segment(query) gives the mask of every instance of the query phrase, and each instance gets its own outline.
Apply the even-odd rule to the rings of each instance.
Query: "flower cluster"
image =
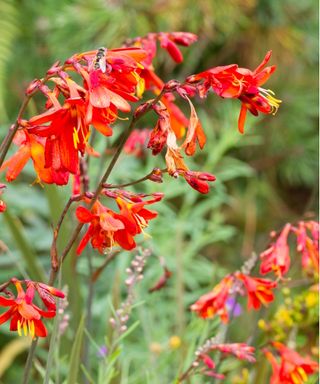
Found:
[[[146,209],[145,206],[158,202],[163,198],[163,194],[159,193],[155,193],[151,195],[130,193],[123,190],[114,190],[116,191],[104,190],[105,195],[115,200],[119,209],[119,213],[103,205],[99,200],[95,201],[90,210],[80,205],[76,211],[77,218],[80,222],[89,224],[88,230],[82,239],[77,249],[77,253],[80,254],[90,240],[92,247],[97,249],[100,253],[104,253],[105,249],[113,247],[116,244],[126,250],[131,250],[136,247],[135,236],[143,232],[144,228],[148,227],[148,222],[157,216],[157,212]],[[150,200],[144,200],[144,198],[152,196]],[[90,205],[90,199],[86,198],[86,200]]]
[[[280,356],[280,363],[276,358],[268,349],[265,349],[265,355],[271,364],[273,372],[270,380],[270,384],[302,384],[308,381],[308,375],[311,375],[317,371],[319,367],[319,365],[308,357],[303,357],[296,352],[295,350],[291,349],[279,342],[272,342],[272,345]]]
[[[225,277],[214,287],[212,291],[202,296],[191,306],[191,310],[196,312],[201,318],[211,318],[218,314],[223,322],[227,322],[229,318],[229,309],[227,303],[230,298],[235,296],[236,293],[245,294],[248,296],[248,309],[253,309],[257,310],[263,305],[267,305],[274,300],[274,296],[273,289],[277,287],[277,281],[273,281],[269,279],[250,276],[250,272],[255,263],[249,260],[240,273],[239,271]],[[291,224],[286,224],[278,236],[274,232],[271,237],[276,238],[267,250],[261,253],[260,273],[263,275],[272,272],[279,278],[280,278],[289,271],[290,263],[290,255],[288,241],[288,236],[290,232],[296,235],[297,245],[297,251],[302,254],[302,267],[315,273],[318,271],[319,254],[318,250],[319,238],[319,223],[312,221],[304,222],[300,221],[297,227]]]
[[[273,92],[261,87],[269,78],[276,68],[276,66],[265,67],[271,56],[271,51],[269,51],[259,66],[253,71],[246,68],[241,68],[234,64],[212,68],[198,74],[189,76],[186,81],[191,84],[195,84],[200,97],[205,97],[210,88],[218,95],[223,98],[238,98],[241,102],[241,109],[238,121],[238,128],[241,133],[244,133],[244,127],[247,109],[256,117],[259,113],[270,114],[275,114],[279,107],[281,100],[276,99]]]
[[[3,164],[1,170],[7,169],[6,178],[10,181],[16,178],[30,157],[32,158],[39,179],[46,183],[67,184],[70,173],[74,175],[79,174],[79,154],[83,156],[88,149],[88,140],[90,133],[90,125],[106,136],[113,134],[110,125],[117,119],[120,112],[130,113],[131,107],[128,101],[138,101],[137,89],[141,81],[140,74],[142,67],[141,62],[146,54],[143,50],[136,48],[125,48],[112,50],[103,49],[74,55],[62,65],[56,63],[48,70],[46,80],[53,84],[53,88],[49,88],[44,79],[33,81],[26,93],[30,94],[38,90],[46,96],[45,112],[32,118],[27,121],[23,120],[19,121],[20,129],[15,139],[15,143],[20,147],[17,153]],[[82,79],[81,86],[72,78],[72,72],[80,75]]]
[[[317,274],[319,262],[319,223],[314,221],[300,221],[297,226],[287,223],[279,234],[272,232],[270,236],[274,239],[268,249],[261,253],[260,257],[262,261],[260,267],[260,273],[264,275],[271,272],[275,273],[276,277],[282,278],[289,271],[290,263],[290,254],[288,242],[288,237],[290,233],[294,234],[296,236],[297,250],[302,256],[302,268]]]
[[[246,294],[248,298],[247,306],[249,310],[252,309],[258,310],[263,305],[267,305],[274,300],[274,295],[272,290],[277,286],[277,283],[268,279],[253,277],[241,272],[236,272],[227,276],[223,279],[214,287],[212,291],[200,297],[190,308],[193,311],[203,318],[211,318],[218,314],[223,322],[228,322],[230,313],[234,311],[231,309],[227,302],[237,293],[244,295]],[[237,304],[235,300],[235,305]]]
[[[30,334],[31,338],[38,337],[45,337],[47,334],[47,330],[41,319],[44,318],[51,318],[56,316],[56,306],[55,297],[61,298],[65,297],[64,293],[55,288],[42,283],[28,280],[17,280],[16,278],[12,278],[1,291],[6,293],[7,297],[0,295],[0,306],[5,307],[10,307],[7,311],[0,315],[0,325],[9,320],[10,320],[10,331],[17,331],[21,337],[23,331],[24,335]],[[35,294],[37,293],[45,307],[45,311],[33,303]],[[17,293],[16,297],[6,289],[9,284],[13,284],[15,286]],[[27,286],[25,291],[23,285]]]
[[[196,358],[192,363],[188,371],[184,375],[183,380],[190,376],[191,373],[201,373],[201,374],[219,379],[224,379],[225,376],[216,372],[216,363],[212,357],[209,354],[215,351],[218,351],[225,355],[232,355],[238,359],[247,361],[253,364],[256,360],[254,356],[255,348],[244,343],[219,343],[216,338],[212,338],[207,340],[204,344],[197,349],[195,353]]]

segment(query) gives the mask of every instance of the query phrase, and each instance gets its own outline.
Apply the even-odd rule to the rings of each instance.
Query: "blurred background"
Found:
[[[174,78],[182,80],[188,75],[215,66],[235,63],[254,70],[269,49],[273,50],[271,64],[276,64],[278,68],[267,84],[283,102],[276,116],[267,115],[256,118],[248,116],[245,136],[237,133],[237,120],[240,107],[238,100],[223,100],[212,94],[205,100],[195,100],[195,105],[208,138],[206,148],[195,158],[186,160],[191,169],[212,172],[217,178],[209,195],[201,196],[182,181],[165,178],[163,185],[145,183],[130,189],[140,192],[163,191],[166,196],[165,202],[152,207],[160,213],[147,230],[153,238],[140,242],[153,251],[148,261],[143,282],[137,287],[136,298],[140,304],[133,312],[131,322],[139,321],[139,325],[125,340],[120,360],[121,374],[114,382],[129,383],[172,383],[176,374],[190,363],[194,349],[205,337],[214,335],[218,323],[199,320],[187,308],[225,275],[240,267],[253,251],[258,253],[266,248],[270,230],[278,230],[287,222],[315,218],[318,211],[318,6],[315,0],[198,0],[151,1],[55,0],[1,0],[0,6],[0,138],[4,137],[9,126],[15,119],[27,85],[34,77],[42,77],[55,60],[63,61],[74,53],[104,47],[110,48],[119,47],[126,39],[162,31],[190,31],[200,36],[198,42],[189,48],[183,48],[184,62],[177,66],[165,52],[161,51],[155,64],[156,71],[165,81]],[[57,220],[70,192],[68,188],[34,185],[35,174],[30,163],[3,196],[9,211],[0,218],[0,276],[2,282],[13,276],[42,276],[49,268],[49,253],[52,237],[51,224]],[[88,303],[88,291],[94,291],[91,324],[86,324],[92,339],[85,348],[85,364],[94,379],[104,361],[93,344],[103,347],[110,332],[108,320],[112,311],[125,295],[125,270],[133,256],[123,251],[106,269],[93,287],[89,285],[90,269],[100,266],[104,257],[93,252],[90,264],[85,256],[76,261],[72,256],[64,269],[61,283],[69,292],[69,305],[65,310],[70,318],[56,361],[62,381],[68,369],[68,357],[78,322]],[[1,326],[0,333],[0,376],[3,383],[19,383],[26,355],[26,341],[17,343],[7,326]],[[129,155],[122,156],[110,181],[119,183],[144,176],[154,167],[164,168],[164,159],[146,152],[140,159]],[[255,313],[240,319],[231,333],[234,341],[246,341],[261,314]],[[163,273],[158,258],[163,258],[173,275],[164,290],[151,294],[146,292]],[[42,343],[43,349],[39,348],[36,382],[40,382],[46,363],[46,342]],[[104,165],[104,158],[90,163],[90,174],[93,180],[98,177]],[[74,219],[70,214],[59,247],[67,240]],[[30,105],[29,114],[41,113],[37,100]],[[145,119],[139,128],[152,128],[153,120]],[[103,150],[107,140],[101,137],[96,147]],[[229,365],[224,368],[233,381],[232,372],[236,367]],[[188,115],[188,110],[182,103],[181,107]],[[272,310],[263,316],[272,316]],[[202,383],[197,377],[193,383]],[[5,182],[3,173],[0,182]]]

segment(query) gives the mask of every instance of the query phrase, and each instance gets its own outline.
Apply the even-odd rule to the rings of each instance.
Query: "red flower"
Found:
[[[201,172],[187,171],[183,171],[182,174],[183,176],[190,186],[199,192],[203,194],[207,194],[209,191],[210,186],[209,185],[207,181],[212,182],[216,180],[215,176],[209,173]]]
[[[218,350],[223,353],[230,354],[234,355],[237,358],[241,360],[245,360],[249,362],[254,363],[256,360],[254,356],[255,348],[246,344],[247,343],[231,343],[227,344],[220,344],[212,345],[211,350]]]
[[[274,300],[274,295],[272,289],[276,287],[277,283],[273,281],[267,279],[257,278],[251,277],[239,272],[235,274],[235,277],[242,281],[247,291],[248,295],[248,309],[254,308],[256,310],[260,308],[261,304],[266,305]]]
[[[86,121],[86,103],[79,93],[75,84],[72,80],[68,80],[68,84],[70,88],[70,97],[65,100],[62,107],[56,98],[55,104],[52,108],[40,115],[32,117],[29,121],[29,132],[37,135],[41,137],[46,137],[45,150],[45,168],[51,168],[56,171],[68,172],[75,174],[78,172],[79,164],[78,152],[84,154],[89,134],[89,127]],[[48,125],[41,125],[46,123],[51,123]],[[53,95],[51,95],[51,100],[53,99]]]
[[[302,254],[302,267],[305,269],[311,269],[318,272],[319,264],[319,223],[314,221],[304,222],[300,221],[298,228],[292,228],[297,237],[297,251]],[[310,236],[308,232],[310,232]]]
[[[208,351],[209,352],[217,350],[223,353],[233,355],[237,358],[241,360],[245,360],[253,364],[256,360],[254,354],[255,348],[248,345],[244,343],[220,344],[215,344],[215,340],[207,340],[208,345],[205,344],[202,348],[205,352],[199,354],[198,359],[205,365],[205,369],[203,369],[199,372],[207,376],[214,377],[219,379],[223,379],[226,377],[222,374],[219,374],[215,371],[216,365],[212,358],[208,355]]]
[[[260,65],[254,71],[244,68],[239,68],[236,64],[220,67],[216,67],[195,75],[189,76],[186,81],[192,83],[203,81],[203,84],[198,85],[198,90],[201,97],[205,97],[210,87],[220,96],[224,98],[238,98],[242,104],[238,122],[239,132],[244,133],[244,126],[247,109],[254,115],[257,116],[259,112],[266,114],[275,114],[277,111],[281,102],[273,96],[274,94],[271,90],[267,90],[261,87],[275,70],[276,66],[265,67],[271,56],[271,51],[269,51]]]
[[[10,158],[4,162],[0,169],[0,172],[6,170],[6,179],[10,182],[16,179],[30,158],[33,160],[34,168],[40,182],[51,183],[55,183],[59,185],[63,185],[67,184],[69,176],[68,172],[62,171],[57,171],[51,168],[47,168],[45,165],[45,139],[31,134],[26,130],[19,130],[15,136],[14,143],[19,146],[18,151]]]
[[[142,232],[145,227],[147,227],[149,221],[157,216],[157,212],[146,210],[144,206],[162,200],[163,194],[154,194],[152,199],[144,202],[141,198],[148,195],[137,195],[122,191],[105,191],[106,195],[115,199],[120,209],[119,214],[104,206],[97,200],[90,211],[83,207],[78,207],[76,211],[76,215],[79,221],[83,223],[90,223],[88,230],[82,239],[77,249],[77,254],[80,254],[90,239],[92,247],[98,249],[101,254],[105,249],[117,244],[124,249],[130,250],[136,247],[134,236]]]
[[[212,291],[202,296],[190,307],[192,311],[196,311],[199,317],[206,318],[213,318],[217,313],[220,317],[223,322],[228,322],[228,310],[226,305],[226,301],[228,300],[231,288],[234,282],[234,279],[232,275],[228,275],[218,284],[214,287]]]
[[[116,201],[120,210],[120,217],[124,220],[127,231],[131,236],[135,236],[137,234],[142,233],[144,229],[148,226],[148,221],[154,219],[158,214],[157,212],[146,209],[145,206],[159,201],[163,198],[163,194],[159,193],[153,195],[153,198],[147,201],[143,201],[142,199],[138,198],[138,202],[135,196],[125,195],[120,193],[120,194],[116,199]],[[135,247],[135,241],[132,246]],[[121,233],[122,236],[126,233]]]
[[[22,329],[25,335],[29,333],[32,338],[36,336],[40,337],[44,337],[47,335],[47,331],[40,317],[50,318],[55,316],[55,304],[53,307],[53,299],[52,295],[63,298],[64,294],[54,288],[41,283],[37,283],[28,281],[26,293],[22,286],[22,282],[16,279],[12,279],[11,281],[15,286],[18,294],[15,299],[0,296],[0,306],[10,307],[11,308],[0,316],[0,324],[2,324],[10,319],[11,319],[10,326],[10,331],[17,331],[21,337]],[[34,297],[35,289],[40,284],[42,292],[41,296],[47,307],[48,311],[41,310],[39,307],[32,303]],[[45,300],[44,297],[44,292],[45,294]]]
[[[110,209],[104,206],[97,200],[90,211],[81,206],[76,209],[76,215],[78,220],[83,223],[90,223],[88,230],[82,239],[77,249],[77,254],[80,255],[90,239],[92,247],[98,249],[100,253],[103,253],[105,249],[113,246],[115,242],[115,233],[121,230],[124,230],[125,226],[122,220]],[[130,244],[125,244],[123,243],[120,245],[126,249],[130,249]]]
[[[265,354],[267,358],[270,362],[272,366],[273,372],[270,382],[270,384],[301,384],[305,383],[308,379],[308,375],[315,373],[319,367],[317,363],[313,361],[308,357],[304,358],[295,351],[287,347],[279,342],[272,342],[272,344],[276,349],[280,355],[281,359],[279,363],[269,350],[265,350]]]
[[[260,267],[260,274],[264,275],[272,271],[278,276],[281,277],[287,273],[289,269],[290,265],[290,260],[289,247],[287,243],[288,237],[292,227],[291,224],[286,224],[277,240],[265,251],[260,254],[260,257],[262,260]]]

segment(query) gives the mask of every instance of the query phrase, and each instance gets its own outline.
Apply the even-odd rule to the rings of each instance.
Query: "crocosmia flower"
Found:
[[[106,195],[115,199],[120,211],[118,213],[103,205],[100,201],[96,201],[90,210],[81,206],[76,209],[76,216],[80,222],[89,224],[88,230],[82,239],[77,249],[79,255],[90,240],[92,247],[98,249],[100,253],[116,244],[126,250],[130,250],[136,247],[134,236],[143,232],[143,229],[148,226],[148,221],[156,217],[158,212],[151,211],[145,208],[145,205],[151,204],[161,200],[163,196],[162,194],[154,194],[152,199],[145,201],[141,198],[148,195],[137,195],[122,191],[105,191]]]
[[[319,365],[308,357],[303,357],[294,350],[287,347],[279,342],[273,342],[272,345],[276,349],[280,356],[280,363],[276,358],[268,349],[264,351],[267,358],[271,364],[273,373],[270,380],[270,384],[305,384],[308,380],[308,376],[311,375],[317,371],[319,367]]]
[[[304,269],[311,270],[318,272],[319,268],[319,223],[314,221],[310,221],[306,222],[300,221],[297,228],[293,227],[293,231],[297,237],[297,250],[302,256],[302,266]]]
[[[205,97],[208,91],[211,87],[215,93],[224,98],[238,98],[241,102],[241,109],[238,122],[238,129],[242,134],[244,131],[244,126],[247,110],[249,110],[253,115],[257,116],[259,112],[266,114],[275,114],[279,107],[281,100],[276,99],[272,91],[261,87],[269,78],[271,74],[275,71],[276,67],[274,66],[265,67],[271,56],[271,51],[269,51],[259,66],[253,71],[246,68],[241,68],[235,64],[219,67],[215,67],[198,74],[192,75],[187,78],[187,82],[192,83],[203,82],[198,86],[198,90],[201,97]]]
[[[290,260],[289,247],[287,243],[289,234],[292,228],[291,224],[286,224],[276,241],[265,251],[260,254],[260,257],[262,260],[260,267],[260,274],[264,275],[273,271],[277,276],[281,277],[287,273],[289,269],[290,265]]]
[[[42,321],[42,317],[47,318],[53,318],[56,314],[56,309],[54,301],[54,296],[57,297],[64,298],[64,293],[54,288],[41,283],[26,281],[27,288],[25,292],[23,286],[23,282],[14,278],[10,280],[16,288],[17,292],[16,298],[0,296],[0,306],[6,307],[10,307],[7,311],[0,316],[0,325],[9,320],[10,320],[10,331],[17,331],[21,337],[23,331],[24,335],[29,335],[33,338],[36,337],[44,337],[48,334],[46,328]],[[36,289],[48,310],[43,310],[33,303],[33,301]]]
[[[277,283],[273,281],[266,279],[251,277],[245,274],[239,272],[235,274],[238,279],[242,281],[247,292],[248,296],[248,309],[259,309],[261,306],[261,304],[266,305],[274,300],[274,295],[272,291],[277,285]]]
[[[205,318],[211,318],[215,316],[215,315],[219,315],[223,322],[227,322],[229,317],[227,302],[230,294],[230,290],[233,285],[234,281],[234,277],[232,275],[228,275],[218,284],[214,287],[212,291],[202,296],[190,307],[192,311],[196,312],[200,317]]]

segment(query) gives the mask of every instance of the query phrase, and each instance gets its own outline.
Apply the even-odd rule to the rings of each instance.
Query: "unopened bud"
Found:
[[[34,79],[28,86],[25,92],[25,93],[27,96],[31,94],[37,89],[38,89],[41,84],[41,81],[38,79]]]

